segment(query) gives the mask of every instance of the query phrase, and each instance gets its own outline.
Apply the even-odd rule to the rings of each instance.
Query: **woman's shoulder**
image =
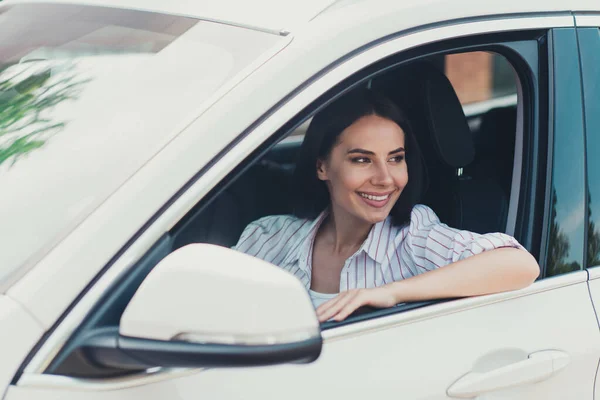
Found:
[[[411,229],[419,229],[430,228],[441,223],[436,213],[429,207],[425,205],[421,204],[416,204],[412,209],[410,219],[410,225]]]
[[[263,248],[268,248],[277,246],[281,243],[287,243],[292,241],[291,238],[298,238],[303,236],[310,225],[310,220],[299,218],[293,215],[272,215],[263,217],[248,224],[244,230],[237,244],[234,248],[240,251],[252,253],[255,250],[259,252]]]
[[[295,226],[306,225],[307,220],[297,217],[293,215],[270,215],[261,218],[250,223],[246,228],[247,229],[252,227],[258,229],[261,233],[266,234],[273,232],[275,232],[285,226]]]

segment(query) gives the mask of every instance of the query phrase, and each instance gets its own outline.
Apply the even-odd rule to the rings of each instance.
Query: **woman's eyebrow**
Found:
[[[355,148],[348,151],[347,154],[357,153],[361,154],[370,155],[374,155],[375,153],[371,151],[359,148]]]
[[[393,153],[405,152],[405,151],[404,147],[400,147],[394,150],[389,152],[388,155],[395,154]]]
[[[355,148],[348,151],[347,154],[357,153],[360,154],[370,155],[374,155],[375,153],[371,151],[359,148]],[[396,153],[403,152],[406,150],[402,147],[400,147],[396,149],[389,152],[388,155],[394,154]]]

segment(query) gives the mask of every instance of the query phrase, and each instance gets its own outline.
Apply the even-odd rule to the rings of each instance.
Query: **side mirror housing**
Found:
[[[99,332],[100,337],[91,338],[92,342],[102,345],[88,347],[95,361],[112,368],[185,367],[248,366],[274,364],[288,362],[311,362],[318,358],[322,345],[319,324],[308,293],[298,279],[288,272],[264,261],[230,249],[206,244],[192,244],[174,251],[157,264],[140,286],[122,315],[118,332],[114,331]]]

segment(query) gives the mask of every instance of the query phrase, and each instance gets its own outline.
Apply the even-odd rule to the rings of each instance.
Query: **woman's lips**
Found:
[[[360,198],[368,205],[377,208],[381,208],[385,206],[390,200],[393,192],[390,192],[382,194],[362,192],[357,192]]]

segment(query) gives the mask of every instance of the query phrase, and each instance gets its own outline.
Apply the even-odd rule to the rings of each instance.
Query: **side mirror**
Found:
[[[267,365],[288,362],[312,362],[318,358],[322,345],[319,323],[307,292],[301,283],[291,274],[269,263],[230,249],[206,244],[192,244],[179,249],[165,257],[150,273],[142,283],[122,315],[118,332],[103,332],[114,337],[97,337],[87,346],[95,360],[105,366],[130,369],[154,367],[218,367]]]

